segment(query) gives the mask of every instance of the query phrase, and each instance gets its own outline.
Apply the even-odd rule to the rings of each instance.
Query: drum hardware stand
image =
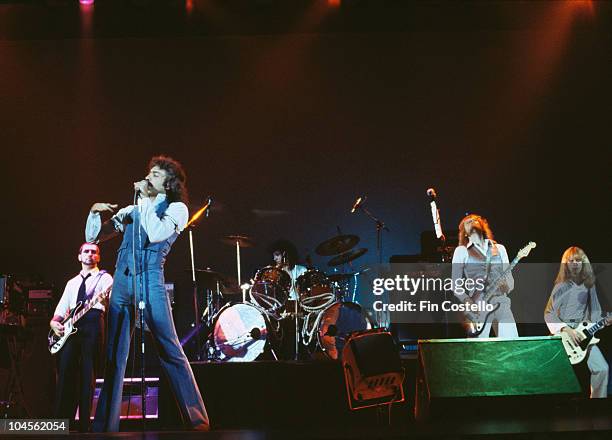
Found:
[[[199,332],[201,326],[199,312],[198,289],[195,268],[194,254],[193,237],[193,229],[195,228],[197,220],[205,213],[205,217],[208,217],[210,212],[210,207],[212,203],[212,197],[208,195],[206,204],[194,214],[187,224],[186,227],[189,231],[190,256],[192,277],[193,293],[194,315],[195,319],[194,326],[196,329],[196,353],[197,360],[201,360],[201,350],[202,352],[201,341]],[[207,294],[207,311],[212,306]]]
[[[300,337],[299,326],[298,305],[299,300],[296,297],[294,306],[295,320],[295,348],[294,361],[298,361],[299,359],[299,343]],[[293,284],[294,280],[292,280]],[[295,295],[298,296],[299,298],[299,295]]]
[[[290,288],[288,293],[288,297],[290,300],[292,291],[295,293],[294,304],[295,335],[295,344],[294,361],[299,360],[299,342],[300,338],[299,325],[298,306],[299,300],[299,294],[296,287],[297,271],[295,263],[290,275],[291,277],[291,283]],[[286,251],[283,251],[282,262],[283,266],[287,264],[286,257]]]

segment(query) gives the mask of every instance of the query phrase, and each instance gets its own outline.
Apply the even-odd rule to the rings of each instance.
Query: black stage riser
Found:
[[[214,429],[250,428],[255,429],[294,428],[302,427],[310,429],[320,426],[340,427],[353,426],[372,426],[377,423],[378,413],[372,408],[350,412],[348,405],[343,374],[340,363],[330,362],[311,363],[261,361],[249,363],[191,363],[198,384],[202,393]],[[176,426],[179,416],[167,383],[160,384],[160,425],[167,428]],[[412,403],[405,402],[393,405],[392,418],[399,424],[410,419]],[[413,396],[416,362],[403,362],[408,380],[407,396]]]

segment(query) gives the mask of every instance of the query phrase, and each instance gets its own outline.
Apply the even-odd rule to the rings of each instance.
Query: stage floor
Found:
[[[351,426],[322,428],[269,430],[214,430],[209,432],[181,431],[156,431],[150,430],[100,434],[94,433],[85,434],[71,433],[70,438],[96,439],[109,438],[133,438],[137,436],[142,439],[153,440],[160,439],[167,440],[179,438],[183,440],[199,439],[214,440],[249,440],[304,439],[428,439],[436,438],[453,439],[499,438],[512,439],[590,439],[609,438],[612,434],[612,404],[610,400],[593,402],[580,400],[559,408],[559,413],[553,417],[544,417],[535,415],[531,417],[506,417],[502,419],[486,418],[478,421],[475,415],[463,419],[437,420],[425,423],[411,423],[400,428],[381,426],[360,427],[356,428]],[[36,438],[32,436],[20,435],[19,438]]]

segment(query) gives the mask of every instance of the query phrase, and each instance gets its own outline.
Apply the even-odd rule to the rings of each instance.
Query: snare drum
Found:
[[[287,272],[274,266],[266,266],[256,272],[252,286],[250,290],[250,295],[251,301],[258,305],[267,311],[278,311],[284,306],[288,298],[291,285],[291,278]]]
[[[322,312],[319,321],[317,334],[318,346],[330,359],[340,359],[348,335],[352,332],[368,330],[372,328],[372,322],[363,308],[358,304],[351,302],[337,302]]]
[[[298,277],[296,282],[299,295],[299,299],[300,303],[305,310],[309,312],[320,310],[332,303],[335,299],[332,287],[325,273],[315,269],[310,269]]]
[[[278,335],[264,312],[254,305],[246,303],[232,303],[222,308],[216,316],[213,324],[212,343],[215,356],[218,360],[228,362],[237,362],[252,361],[263,355],[267,348],[275,348],[278,343]]]

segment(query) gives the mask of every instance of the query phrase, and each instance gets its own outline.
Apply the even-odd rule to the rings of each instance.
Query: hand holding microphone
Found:
[[[134,191],[138,194],[143,197],[149,197],[149,192],[148,190],[149,184],[148,180],[144,179],[142,180],[134,183]]]

